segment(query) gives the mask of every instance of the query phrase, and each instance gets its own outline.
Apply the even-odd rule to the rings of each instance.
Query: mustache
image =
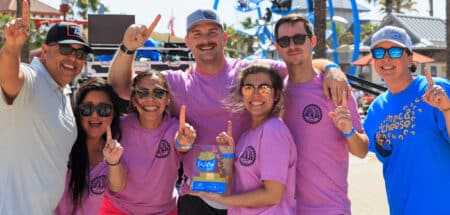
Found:
[[[217,46],[217,43],[212,42],[208,42],[206,43],[198,44],[196,47],[196,48],[200,48],[204,46],[215,46],[213,47]]]

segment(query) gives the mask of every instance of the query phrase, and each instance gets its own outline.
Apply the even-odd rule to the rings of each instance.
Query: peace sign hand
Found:
[[[330,112],[329,115],[333,121],[336,127],[343,133],[347,134],[351,132],[353,125],[352,126],[351,115],[349,110],[347,107],[348,102],[347,101],[347,93],[345,90],[344,92],[342,92],[343,98],[342,96],[342,101],[341,105],[337,106],[334,111],[335,112]]]
[[[422,97],[423,100],[430,105],[442,111],[445,111],[450,110],[450,101],[447,94],[446,93],[442,87],[443,86],[435,85],[435,84],[429,71],[426,67],[424,70],[424,74],[426,78],[428,83],[428,87],[425,93]]]
[[[220,151],[221,151],[222,154],[227,154],[234,153],[235,151],[235,147],[234,140],[232,136],[232,125],[231,121],[228,121],[227,124],[227,132],[222,132],[217,135],[216,140],[217,143]]]
[[[161,18],[161,14],[158,14],[153,21],[149,26],[133,24],[134,25],[129,26],[124,35],[123,42],[124,46],[129,50],[135,50],[143,46],[144,44],[148,39],[157,25]]]
[[[10,48],[10,50],[19,51],[26,42],[28,39],[30,33],[29,16],[29,4],[27,0],[23,0],[22,7],[23,7],[22,18],[17,18],[13,20],[12,20],[6,24],[4,32],[5,38],[5,42],[4,46],[8,48]]]
[[[109,126],[106,131],[107,137],[105,145],[103,149],[103,154],[104,158],[108,164],[114,166],[118,164],[119,164],[121,157],[123,153],[124,149],[118,141],[114,139],[112,139],[111,130]]]

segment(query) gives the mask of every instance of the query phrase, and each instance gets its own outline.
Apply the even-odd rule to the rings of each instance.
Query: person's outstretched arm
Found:
[[[20,68],[20,63],[19,58],[21,49],[28,39],[30,31],[29,22],[29,11],[28,0],[23,0],[23,11],[22,18],[18,18],[11,21],[7,23],[4,30],[5,42],[3,46],[0,50],[0,85],[6,98],[6,101],[11,105],[17,96],[22,88],[24,83],[24,75]]]
[[[121,45],[117,51],[111,63],[108,73],[108,79],[109,83],[113,86],[121,98],[125,99],[129,99],[130,93],[130,88],[132,83],[132,79],[134,75],[134,64],[135,52],[138,48],[142,47],[147,40],[150,36],[159,21],[161,17],[160,15],[157,15],[150,26],[148,28],[144,25],[134,25],[129,26],[124,35],[123,41]]]

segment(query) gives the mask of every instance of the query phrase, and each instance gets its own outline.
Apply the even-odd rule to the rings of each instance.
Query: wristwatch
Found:
[[[122,42],[119,47],[120,51],[124,53],[125,54],[129,55],[133,55],[134,54],[136,50],[128,50]]]

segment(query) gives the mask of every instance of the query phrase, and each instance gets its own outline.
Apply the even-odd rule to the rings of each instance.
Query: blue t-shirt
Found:
[[[450,191],[450,142],[442,112],[424,102],[421,98],[428,86],[425,76],[418,76],[406,89],[397,94],[392,94],[388,91],[377,97],[370,106],[364,124],[364,128],[369,138],[370,145],[368,149],[376,153],[377,157],[383,164],[383,173],[391,215],[404,214],[450,214],[450,204],[448,198]],[[447,79],[435,78],[435,83],[442,86],[450,96],[450,83]]]

